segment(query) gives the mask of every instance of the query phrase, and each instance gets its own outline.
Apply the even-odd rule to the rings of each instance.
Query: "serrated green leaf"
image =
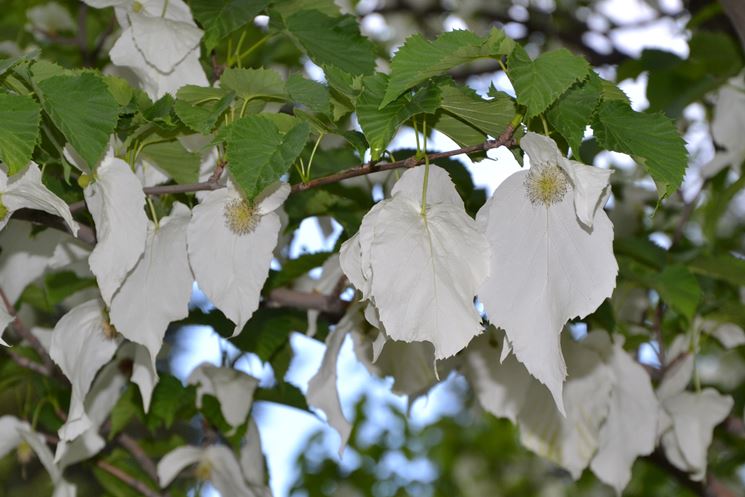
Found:
[[[695,315],[697,306],[701,296],[701,289],[696,278],[685,266],[679,265],[673,265],[665,267],[658,277],[654,279],[656,289],[665,302],[682,315],[691,321]]]
[[[108,75],[103,77],[103,79],[107,86],[109,91],[120,106],[128,106],[134,95],[134,90],[127,81],[122,78],[115,76]]]
[[[274,309],[260,308],[247,323],[241,334],[231,341],[242,351],[255,353],[263,361],[268,361],[287,343],[290,333],[295,331],[304,332],[307,327],[307,316],[305,312],[285,309]]]
[[[237,186],[248,199],[253,199],[265,188],[279,179],[290,167],[302,151],[308,138],[310,127],[304,122],[298,124],[283,135],[272,121],[262,116],[253,115],[239,119],[231,125],[231,131],[227,140],[227,151],[230,173]]]
[[[745,286],[745,260],[740,259],[728,254],[711,255],[701,256],[687,262],[687,266],[691,272],[701,275],[721,280],[740,287]]]
[[[415,115],[424,113],[433,114],[440,105],[441,97],[439,88],[432,86],[423,88],[412,95],[404,95],[380,109],[380,103],[384,97],[388,83],[388,77],[380,73],[363,78],[364,89],[357,100],[357,106],[356,110],[359,123],[370,146],[372,160],[378,160],[397,131],[400,125]]]
[[[287,96],[285,89],[285,82],[277,71],[271,69],[259,68],[254,69],[250,68],[232,68],[225,71],[222,75],[220,80],[221,88],[228,90],[233,90],[235,94],[245,100],[257,99],[274,100],[285,100]]]
[[[441,87],[442,99],[441,108],[487,134],[496,137],[502,134],[515,115],[514,105],[510,97],[502,92],[497,93],[495,98],[488,100],[482,98],[469,88],[461,86],[447,85]]]
[[[627,95],[615,84],[610,81],[601,78],[602,96],[602,101],[620,101],[630,105],[630,101]]]
[[[154,428],[159,426],[161,422],[169,430],[177,417],[181,419],[190,419],[196,411],[195,405],[196,395],[194,387],[184,387],[178,379],[170,375],[161,374],[158,383],[153,391],[151,403],[146,418],[149,427]]]
[[[341,13],[339,8],[333,0],[276,0],[272,2],[272,6],[281,16],[286,17],[303,10],[316,10],[328,16],[335,17],[339,16]]]
[[[478,144],[486,140],[486,133],[452,115],[447,112],[441,110],[436,113],[430,126],[446,135],[462,147]]]
[[[564,48],[544,53],[535,60],[531,60],[525,49],[520,46],[516,46],[509,59],[509,75],[516,93],[518,103],[526,107],[526,118],[530,118],[542,113],[563,93],[573,84],[586,78],[590,70],[590,65],[584,58],[574,55]]]
[[[594,72],[590,72],[590,76],[580,84],[576,84],[564,93],[557,102],[552,105],[546,113],[548,121],[564,138],[572,149],[574,158],[578,157],[580,146],[586,127],[590,124],[592,116],[599,102],[602,92],[601,80]]]
[[[32,98],[28,96],[13,95],[0,93],[0,159],[8,166],[8,175],[13,175],[22,170],[28,165],[39,137],[39,126],[41,115],[41,109],[38,103]]]
[[[396,53],[391,63],[391,72],[389,85],[381,102],[381,107],[386,106],[404,92],[434,76],[439,75],[459,65],[481,58],[508,55],[514,47],[514,41],[510,39],[500,30],[493,29],[486,38],[482,38],[469,31],[457,30],[444,33],[431,42],[418,34],[409,37],[404,44]]]
[[[39,55],[41,53],[39,49],[35,49],[25,54],[13,57],[6,58],[0,59],[0,77],[7,71],[12,68],[17,64],[26,61],[35,60]]]
[[[145,146],[140,153],[142,157],[156,166],[170,177],[177,183],[184,184],[194,183],[198,181],[201,158],[199,154],[187,151],[179,141],[155,142]]]
[[[204,42],[208,52],[215,48],[222,39],[252,20],[269,4],[269,0],[192,0],[190,3],[193,15],[205,30]]]
[[[72,146],[92,169],[96,167],[109,144],[109,139],[117,124],[119,106],[101,78],[89,72],[85,72],[78,75],[70,75],[54,76],[39,82],[38,86],[42,93],[41,97],[42,107]]]
[[[118,434],[134,419],[142,421],[144,418],[144,413],[142,406],[141,398],[137,387],[131,382],[124,393],[119,399],[112,410],[110,417],[111,427],[108,435],[111,440]]]
[[[220,88],[201,87],[192,85],[185,85],[177,91],[177,98],[174,104],[174,110],[181,121],[192,129],[203,134],[209,134],[214,128],[219,118],[229,107],[233,101],[235,95],[230,91]]]
[[[371,74],[375,67],[375,57],[374,48],[371,42],[360,34],[357,20],[351,16],[330,17],[316,10],[301,10],[289,16],[286,20],[287,29],[306,51],[311,59],[318,65],[331,65],[352,74]]]
[[[299,74],[294,74],[287,80],[287,90],[292,100],[309,108],[311,111],[328,115],[331,114],[330,97],[328,88],[322,84],[305,78]]]
[[[601,102],[592,127],[599,143],[606,149],[629,154],[642,164],[654,180],[663,198],[676,190],[682,182],[687,164],[688,155],[684,142],[671,120],[661,113],[652,114],[635,112],[627,105],[619,101]]]

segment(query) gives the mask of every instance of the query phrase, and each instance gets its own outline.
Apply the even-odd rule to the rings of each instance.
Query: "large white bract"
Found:
[[[491,323],[504,329],[517,359],[525,365],[529,372],[548,387],[560,411],[565,412],[561,388],[567,371],[561,350],[559,336],[566,322],[573,317],[584,317],[594,311],[613,292],[618,268],[612,249],[613,226],[602,208],[609,195],[609,171],[587,166],[564,158],[551,138],[528,132],[519,143],[530,159],[531,170],[517,172],[506,179],[479,212],[477,219],[482,225],[491,246],[491,271],[478,293]]]
[[[280,219],[275,211],[280,207],[289,194],[291,188],[285,182],[271,186],[252,202],[247,201],[230,182],[227,187],[208,193],[194,209],[192,219],[188,227],[188,244],[189,260],[198,285],[215,305],[236,325],[233,336],[238,334],[259,305],[260,292],[268,275],[269,269],[280,228]]]
[[[472,301],[477,289],[489,272],[488,244],[473,219],[469,217],[446,171],[436,166],[431,166],[427,187],[426,209],[422,212],[423,167],[405,172],[392,190],[392,198],[382,201],[365,216],[357,236],[350,239],[342,246],[341,265],[348,278],[376,308],[388,337],[407,342],[431,342],[434,346],[436,359],[447,358],[462,350],[474,336],[482,332],[481,318]]]

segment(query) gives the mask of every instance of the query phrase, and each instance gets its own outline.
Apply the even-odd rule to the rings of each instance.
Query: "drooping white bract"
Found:
[[[149,351],[145,346],[135,342],[129,342],[124,346],[128,348],[127,353],[130,354],[133,362],[132,367],[131,381],[138,385],[140,392],[144,410],[147,414],[151,401],[153,392],[159,379],[154,359]]]
[[[76,487],[65,480],[63,477],[61,468],[54,463],[54,459],[50,449],[47,445],[44,437],[40,434],[35,432],[29,424],[12,416],[1,416],[0,421],[0,458],[2,458],[12,450],[18,447],[22,447],[26,450],[19,450],[19,456],[28,456],[22,453],[31,448],[49,474],[54,486],[52,497],[76,497]]]
[[[590,467],[600,480],[613,486],[619,496],[631,478],[631,469],[637,457],[652,454],[656,444],[656,432],[658,420],[658,402],[651,384],[649,375],[640,364],[635,361],[623,350],[623,337],[617,335],[607,361],[613,373],[613,384],[608,415],[600,431],[597,452],[593,458]]]
[[[68,234],[58,230],[48,229],[35,234],[33,224],[23,221],[11,220],[0,233],[0,278],[3,292],[11,303],[15,303],[25,288],[48,270],[54,270],[63,268],[74,270],[80,277],[91,274],[83,266],[90,252],[88,247]]]
[[[30,162],[25,170],[9,177],[4,166],[0,166],[0,231],[4,228],[15,211],[24,208],[39,210],[61,217],[65,222],[73,235],[77,235],[78,225],[73,219],[68,205],[61,199],[52,193],[42,182],[41,172],[36,162]]]
[[[260,293],[267,276],[280,229],[280,219],[275,210],[279,208],[290,193],[290,187],[285,183],[278,183],[269,187],[252,202],[245,200],[232,184],[228,183],[228,187],[209,192],[193,210],[193,216],[188,228],[188,244],[189,260],[199,287],[207,296],[236,326],[233,336],[237,335],[259,305]]]
[[[27,10],[26,15],[29,23],[26,27],[34,36],[38,40],[47,42],[49,37],[66,32],[75,32],[77,28],[76,24],[68,10],[57,2],[53,1],[42,5],[38,5]]]
[[[425,214],[421,206],[424,168],[415,168],[405,172],[392,190],[392,198],[379,203],[365,216],[357,236],[347,241],[342,248],[341,267],[350,280],[375,306],[388,337],[407,342],[431,342],[434,346],[436,360],[450,357],[465,347],[471,339],[482,331],[481,318],[473,303],[474,294],[489,272],[488,243],[474,221],[468,215],[446,171],[436,166],[430,166]]]
[[[249,418],[248,427],[244,440],[244,444],[241,448],[239,461],[245,480],[258,497],[272,497],[272,492],[266,484],[266,473],[259,430],[257,425],[253,418]]]
[[[524,406],[519,415],[519,422],[521,441],[527,448],[563,466],[577,479],[588,465],[599,446],[601,427],[608,415],[613,381],[612,370],[594,348],[585,343],[577,343],[567,337],[563,342],[568,368],[568,378],[563,392],[566,414],[562,414],[554,404],[552,397],[542,384],[533,382],[527,394]],[[592,332],[585,340],[596,339],[608,341],[607,335]]]
[[[328,424],[338,432],[340,437],[339,452],[340,457],[348,442],[352,429],[352,424],[344,415],[339,396],[337,384],[337,365],[339,353],[346,337],[353,328],[353,318],[348,312],[337,325],[335,330],[328,335],[326,341],[326,349],[319,369],[309,382],[306,397],[308,405],[323,411],[326,416]]]
[[[732,397],[721,394],[713,388],[706,388],[699,392],[689,392],[684,390],[690,380],[694,366],[693,356],[689,355],[673,364],[667,372],[657,390],[657,396],[661,404],[658,434],[667,459],[677,468],[688,473],[691,479],[697,481],[703,480],[706,474],[708,448],[712,441],[714,428],[726,418],[734,404]]]
[[[714,110],[714,116],[711,123],[711,129],[713,140],[723,149],[716,151],[714,158],[702,168],[702,176],[707,177],[713,176],[727,166],[732,166],[736,171],[740,171],[741,164],[745,159],[745,142],[742,138],[741,130],[745,127],[745,83],[743,79],[743,73],[729,80],[728,84],[722,86],[718,93],[718,98]]]
[[[203,396],[207,394],[214,396],[219,401],[222,414],[225,419],[234,429],[241,425],[245,422],[253,402],[253,395],[260,382],[256,378],[236,369],[214,366],[208,363],[203,363],[196,367],[186,382],[191,385],[197,385],[197,407],[201,408]]]
[[[120,343],[114,336],[105,322],[104,308],[97,298],[81,304],[72,309],[57,322],[53,332],[49,351],[51,357],[70,381],[72,388],[70,407],[67,420],[59,430],[59,435],[62,440],[72,440],[91,427],[91,422],[85,411],[84,402],[98,370],[112,359]]]
[[[145,0],[137,2],[130,0],[85,0],[88,4],[98,8],[114,6],[117,19],[123,30],[121,35],[110,51],[110,57],[114,65],[131,69],[140,79],[142,87],[152,98],[157,99],[168,93],[174,94],[181,86],[189,84],[208,86],[208,81],[199,62],[200,51],[199,44],[203,33],[195,24],[188,6],[181,0]]]
[[[3,340],[2,336],[5,330],[9,324],[13,322],[14,318],[5,307],[4,303],[0,302],[0,345],[7,346],[9,345]]]
[[[505,330],[518,360],[525,364],[529,372],[549,388],[559,409],[563,412],[562,387],[567,370],[561,352],[559,336],[564,325],[571,318],[585,316],[594,311],[613,291],[618,268],[612,249],[613,231],[612,224],[602,208],[608,197],[610,171],[584,165],[564,158],[551,138],[529,132],[521,140],[520,145],[530,158],[531,170],[517,172],[506,179],[479,212],[477,219],[483,226],[491,246],[491,272],[478,293],[491,323]]]
[[[128,275],[112,300],[110,310],[111,322],[124,337],[147,348],[154,369],[155,359],[162,345],[163,338],[169,323],[187,316],[193,280],[188,260],[186,244],[186,231],[190,218],[190,210],[182,203],[175,203],[170,215],[161,219],[158,226],[150,222],[144,254]]]
[[[183,469],[190,465],[197,464],[195,471],[197,479],[211,482],[221,495],[235,497],[264,497],[266,493],[266,487],[246,480],[241,467],[235,455],[228,447],[221,445],[211,445],[206,447],[184,446],[174,449],[161,459],[157,467],[158,477],[161,487],[166,488]]]
[[[62,468],[66,467],[94,456],[106,446],[106,442],[99,432],[100,428],[106,420],[124,391],[129,379],[122,372],[120,364],[123,355],[122,346],[115,360],[104,366],[96,377],[85,400],[85,412],[90,420],[90,427],[72,441],[62,440],[57,444],[55,455],[55,462]]]
[[[95,172],[95,180],[84,189],[85,200],[96,227],[97,243],[89,258],[89,265],[97,280],[104,301],[109,307],[114,294],[119,288],[129,272],[137,263],[145,249],[149,222],[144,211],[145,198],[141,184],[126,162],[114,157],[110,150]]]

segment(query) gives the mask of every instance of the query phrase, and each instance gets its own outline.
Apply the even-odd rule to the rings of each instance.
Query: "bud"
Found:
[[[79,176],[77,182],[80,187],[84,189],[91,183],[92,179],[90,175],[86,174],[81,174],[83,175]]]
[[[32,449],[30,445],[24,440],[22,440],[16,449],[16,456],[18,461],[21,465],[25,465],[31,462],[34,454]]]

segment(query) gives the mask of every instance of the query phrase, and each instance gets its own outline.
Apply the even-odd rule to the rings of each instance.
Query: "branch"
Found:
[[[48,227],[71,234],[69,227],[63,219],[47,212],[23,208],[15,211],[11,217],[14,219],[27,221]],[[75,238],[89,245],[95,245],[97,240],[95,233],[92,228],[84,224],[79,223],[79,230]]]
[[[276,288],[269,293],[267,304],[268,307],[290,307],[303,310],[316,310],[334,317],[341,317],[345,312],[348,302],[341,299],[336,295],[326,295],[314,292],[303,292],[286,288]]]
[[[48,352],[37,338],[21,321],[17,314],[16,310],[7,297],[4,291],[0,288],[0,299],[10,315],[14,318],[12,325],[15,332],[33,348],[41,358],[43,365],[37,365],[36,367],[28,366],[32,369],[39,371],[43,369],[43,374],[49,376],[53,375],[55,366]],[[28,360],[25,358],[18,358],[18,361],[14,356],[14,361],[21,365]]]
[[[129,451],[133,458],[137,461],[140,466],[154,481],[158,482],[157,466],[155,464],[145,452],[138,444],[136,440],[124,433],[121,433],[117,438],[118,443],[123,447]]]
[[[153,490],[148,486],[117,467],[103,460],[97,460],[96,465],[100,468],[118,479],[146,497],[164,497],[161,493]]]

